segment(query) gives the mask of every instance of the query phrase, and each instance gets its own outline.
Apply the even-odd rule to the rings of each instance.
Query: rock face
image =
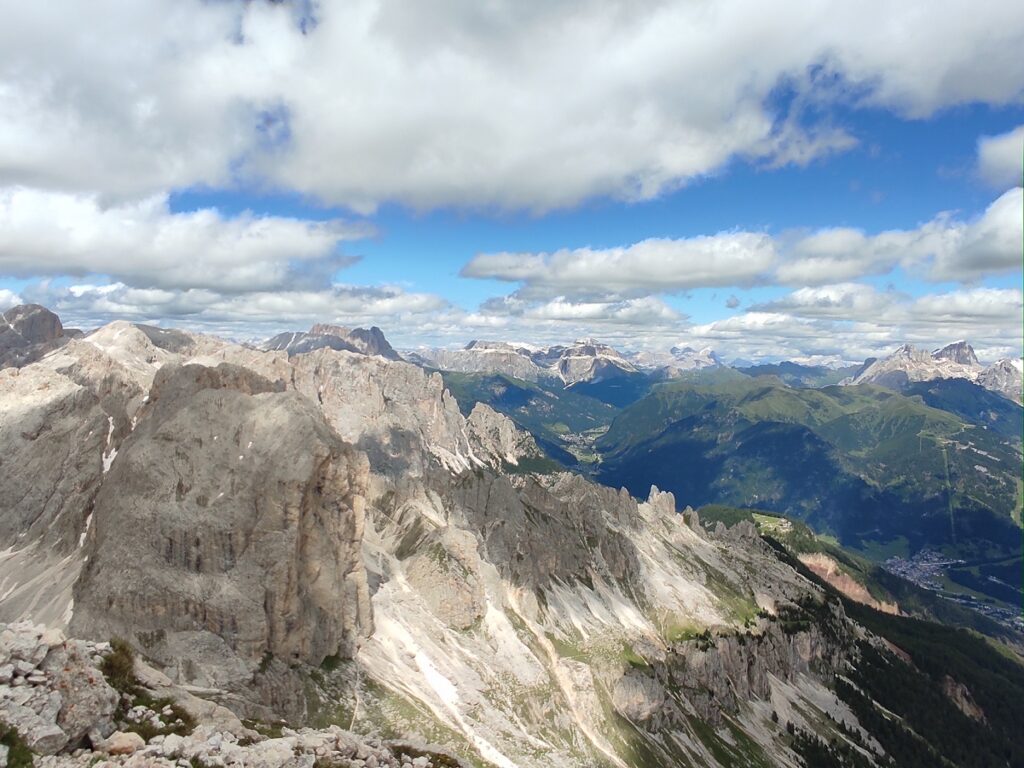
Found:
[[[21,367],[40,359],[43,355],[65,343],[80,332],[65,332],[58,316],[40,305],[30,304],[16,306],[4,312],[0,319],[0,368],[13,367]]]
[[[561,351],[556,364],[556,368],[562,381],[567,385],[583,382],[594,382],[639,373],[635,366],[614,349],[591,339],[582,339]]]
[[[537,364],[532,358],[533,350],[503,342],[495,342],[474,340],[468,343],[464,349],[457,350],[437,349],[420,349],[416,353],[419,362],[427,366],[447,371],[469,373],[473,372],[502,374],[527,381],[558,381],[557,373],[548,368]]]
[[[314,324],[308,332],[286,332],[273,337],[262,344],[261,349],[272,351],[284,351],[291,355],[307,353],[319,349],[343,350],[382,357],[391,360],[400,360],[401,358],[388,342],[380,328],[374,326],[368,329],[362,328],[349,329],[341,326],[326,324]]]
[[[961,340],[950,344],[938,350],[933,351],[932,358],[938,360],[949,360],[963,366],[971,368],[980,368],[982,367],[972,347],[965,341]]]
[[[113,715],[118,702],[117,694],[106,682],[92,661],[99,650],[96,645],[78,640],[65,640],[63,634],[27,622],[8,625],[0,624],[0,720],[16,728],[30,749],[38,754],[49,755],[67,747],[75,748],[83,744],[88,733],[106,735],[113,731]]]
[[[641,375],[639,370],[621,354],[610,346],[588,339],[581,339],[568,346],[555,346],[537,349],[503,342],[472,341],[463,350],[418,350],[416,354],[421,363],[444,370],[462,372],[500,373],[529,381],[559,381],[567,386],[582,382],[594,382],[631,375]]]
[[[212,368],[165,366],[158,373],[140,426],[123,442],[117,460],[95,500],[95,522],[85,546],[89,559],[75,590],[74,631],[90,637],[130,636],[162,664],[177,668],[181,677],[225,686],[247,677],[265,654],[315,665],[330,655],[352,656],[358,636],[371,630],[367,590],[360,557],[367,464],[365,458],[343,443],[308,400],[247,370],[225,365]]]
[[[979,376],[978,383],[982,386],[1020,404],[1024,395],[1024,377],[1022,373],[1024,369],[1024,363],[1019,358],[1015,360],[1003,359],[998,361],[984,370]]]
[[[95,394],[67,377],[35,366],[0,371],[0,495],[4,500],[4,514],[0,515],[0,541],[9,542],[41,540],[66,554],[73,548],[102,476],[102,454],[108,437],[108,418]]]

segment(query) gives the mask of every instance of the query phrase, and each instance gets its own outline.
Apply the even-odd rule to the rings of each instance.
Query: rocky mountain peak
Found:
[[[682,370],[696,370],[711,367],[717,367],[723,365],[721,360],[711,347],[703,347],[699,351],[690,346],[676,347],[669,349],[674,361],[671,365]]]
[[[265,341],[259,348],[270,351],[285,351],[290,355],[301,354],[324,348],[382,357],[391,360],[401,360],[400,356],[393,348],[379,327],[361,328],[350,329],[346,327],[332,324],[318,323],[312,326],[308,332],[284,332]]]
[[[965,366],[981,368],[980,364],[974,350],[967,341],[961,340],[952,343],[932,352],[932,357],[936,359],[946,359]]]
[[[1009,359],[1005,358],[997,361],[981,372],[978,378],[978,383],[986,388],[996,392],[1020,404],[1024,398],[1022,391],[1024,387],[1024,364],[1021,359]]]
[[[62,325],[58,316],[43,306],[36,304],[28,304],[15,306],[4,313],[3,318],[8,330],[11,330],[30,343],[37,343],[52,340],[62,335]]]
[[[36,304],[27,304],[13,307],[0,315],[0,368],[11,366],[18,367],[33,362],[48,352],[64,343],[79,332],[66,333],[58,316],[43,306]]]

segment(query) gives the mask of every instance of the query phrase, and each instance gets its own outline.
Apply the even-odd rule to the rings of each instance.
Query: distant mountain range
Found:
[[[601,345],[600,360],[629,360],[633,367],[601,381],[576,378],[570,386],[558,375],[539,376],[530,383],[515,376],[478,342],[457,353],[463,370],[441,372],[465,414],[481,402],[504,414],[535,437],[539,446],[554,460],[639,496],[655,485],[695,505],[718,504],[765,509],[804,521],[878,561],[934,550],[975,563],[973,573],[956,577],[972,581],[971,590],[949,585],[955,595],[987,594],[1005,608],[1006,587],[977,573],[995,573],[1020,556],[1022,408],[1019,402],[1019,362],[1005,360],[985,368],[969,344],[960,341],[928,354],[905,346],[886,358],[848,367],[813,366],[790,362],[734,368],[724,365],[711,350],[675,349],[663,355],[614,355]],[[597,357],[598,344],[578,344],[572,353],[583,374],[598,367],[578,364]],[[556,355],[533,349],[504,347],[513,360],[559,359]],[[492,364],[487,372],[474,372],[474,362],[486,354]],[[997,372],[1003,375],[1002,386],[994,386]]]
[[[975,382],[1016,402],[1021,403],[1022,377],[1024,362],[1020,359],[1001,359],[986,368],[980,363],[972,347],[965,341],[958,341],[930,353],[907,344],[903,345],[886,358],[867,360],[859,370],[841,383],[846,384],[872,383],[894,389],[902,389],[911,383],[939,379],[962,379]]]
[[[621,352],[591,339],[584,339],[567,346],[536,347],[499,341],[473,341],[458,350],[420,348],[406,355],[409,360],[425,366],[451,372],[501,374],[532,382],[561,383],[565,386],[606,385],[597,389],[598,397],[603,390],[613,393],[602,398],[618,405],[625,405],[631,393],[641,397],[650,388],[644,384],[690,376],[694,373],[727,366],[710,347],[697,350],[688,346],[674,346],[667,352]],[[774,376],[790,386],[805,387],[869,383],[900,390],[912,383],[940,379],[962,379],[976,383],[1018,403],[1022,402],[1024,361],[1020,359],[1002,359],[986,367],[980,363],[972,347],[966,341],[958,341],[930,353],[905,344],[885,358],[870,358],[861,365],[831,366],[806,364],[791,361],[731,366],[747,376]],[[617,386],[608,385],[617,379]]]

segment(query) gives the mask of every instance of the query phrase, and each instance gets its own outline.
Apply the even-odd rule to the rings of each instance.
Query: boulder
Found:
[[[79,745],[91,731],[106,735],[113,731],[113,718],[118,702],[118,694],[107,682],[94,665],[84,641],[74,640],[50,650],[43,664],[43,668],[52,679],[54,688],[61,692],[62,702],[57,715],[56,722],[66,734],[70,744]]]
[[[139,734],[132,732],[115,731],[111,736],[104,740],[99,745],[99,750],[110,755],[130,755],[145,747],[145,742]]]

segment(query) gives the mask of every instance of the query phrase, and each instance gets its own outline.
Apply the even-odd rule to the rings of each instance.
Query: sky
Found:
[[[591,336],[628,351],[710,346],[726,359],[858,361],[908,343],[928,348],[967,338],[984,361],[1022,354],[1024,215],[1024,3],[998,0],[983,3],[792,0],[781,6],[749,0],[546,0],[352,0],[346,3],[176,0],[20,3],[0,2],[0,309],[28,301],[57,310],[66,325],[88,328],[121,318],[251,339],[320,322],[381,327],[396,347],[460,346],[475,338],[544,344]]]

